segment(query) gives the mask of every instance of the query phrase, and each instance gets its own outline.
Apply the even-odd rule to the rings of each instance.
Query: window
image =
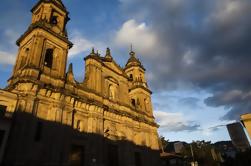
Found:
[[[53,60],[53,49],[47,49],[45,55],[44,65],[50,68],[52,68]]]
[[[57,25],[58,21],[57,18],[59,17],[55,16],[52,16],[51,19],[50,23],[54,25]]]
[[[38,122],[36,128],[36,130],[34,140],[37,142],[41,140],[41,138],[43,126],[42,122]]]
[[[6,112],[7,106],[1,105],[0,106],[0,118],[3,118],[4,117]]]
[[[131,73],[130,75],[130,79],[133,79],[133,75]]]
[[[136,106],[136,102],[135,99],[131,99],[131,104],[134,106]]]

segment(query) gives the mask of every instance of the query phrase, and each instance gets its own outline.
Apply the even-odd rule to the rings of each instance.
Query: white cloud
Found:
[[[178,112],[174,113],[159,111],[154,111],[154,115],[158,124],[160,125],[160,130],[161,130],[165,132],[170,132],[187,131],[194,131],[199,129],[197,128],[201,127],[199,125],[194,123],[195,122],[188,121],[183,113]]]
[[[16,41],[19,37],[20,36],[19,32],[17,32],[11,29],[8,29],[4,31],[4,34],[7,39],[8,44],[14,45]]]
[[[96,45],[89,40],[84,37],[80,32],[76,31],[74,33],[73,31],[73,35],[72,39],[70,39],[73,44],[73,46],[69,51],[69,58],[72,58],[83,52],[88,51],[93,47]]]
[[[102,49],[106,48],[106,47],[103,41],[92,41],[88,39],[84,36],[82,35],[80,31],[75,31],[71,34],[73,34],[73,37],[69,40],[73,43],[73,47],[69,50],[69,58],[72,58],[79,55],[80,54],[86,52],[90,52],[92,47],[94,47],[96,51],[97,48],[100,54],[102,54],[104,53]],[[82,55],[85,56],[87,55]]]
[[[4,64],[7,65],[5,64],[9,65],[13,65],[14,64],[16,59],[16,55],[8,52],[2,51],[0,51],[0,64]]]
[[[7,29],[3,31],[4,40],[0,41],[3,42],[5,42],[0,45],[0,64],[7,65],[13,65],[15,63],[16,59],[17,52],[15,44],[15,42],[18,37],[18,33],[15,31],[11,29]]]
[[[121,47],[130,46],[128,45],[133,44],[134,48],[136,48],[136,52],[137,51],[143,55],[150,55],[158,48],[156,42],[157,44],[157,37],[151,29],[147,26],[145,22],[139,23],[137,22],[133,19],[126,21],[118,31],[116,34],[115,39],[114,38],[115,45],[117,45]]]

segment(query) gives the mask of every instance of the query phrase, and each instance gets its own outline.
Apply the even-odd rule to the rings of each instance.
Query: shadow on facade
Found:
[[[138,146],[129,141],[121,140],[112,141],[112,140],[105,137],[109,137],[109,131],[105,131],[105,136],[97,134],[84,133],[72,128],[71,126],[63,125],[61,123],[42,120],[30,114],[21,112],[16,112],[9,120],[11,126],[7,142],[5,147],[2,165],[21,165],[30,166],[37,165],[35,166],[44,165],[63,165],[86,166],[155,166],[159,165],[159,151],[153,150],[144,146]]]

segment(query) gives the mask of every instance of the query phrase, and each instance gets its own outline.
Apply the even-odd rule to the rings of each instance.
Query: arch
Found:
[[[136,102],[135,99],[131,99],[131,104],[135,107],[136,106]]]
[[[58,24],[58,16],[53,15],[51,18],[51,22],[50,20],[51,24],[56,25]]]

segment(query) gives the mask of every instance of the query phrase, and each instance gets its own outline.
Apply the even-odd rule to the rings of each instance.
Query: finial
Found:
[[[133,45],[131,43],[130,48],[130,53],[129,54],[134,57],[135,56],[135,52],[133,50]]]
[[[111,57],[111,52],[109,47],[107,47],[106,52],[106,57]]]
[[[95,56],[96,54],[95,55],[95,50],[93,46],[90,54],[90,56]]]
[[[96,54],[98,56],[100,56],[99,51],[97,49]]]
[[[73,71],[73,67],[72,63],[70,63],[68,69],[68,73],[72,73]]]

